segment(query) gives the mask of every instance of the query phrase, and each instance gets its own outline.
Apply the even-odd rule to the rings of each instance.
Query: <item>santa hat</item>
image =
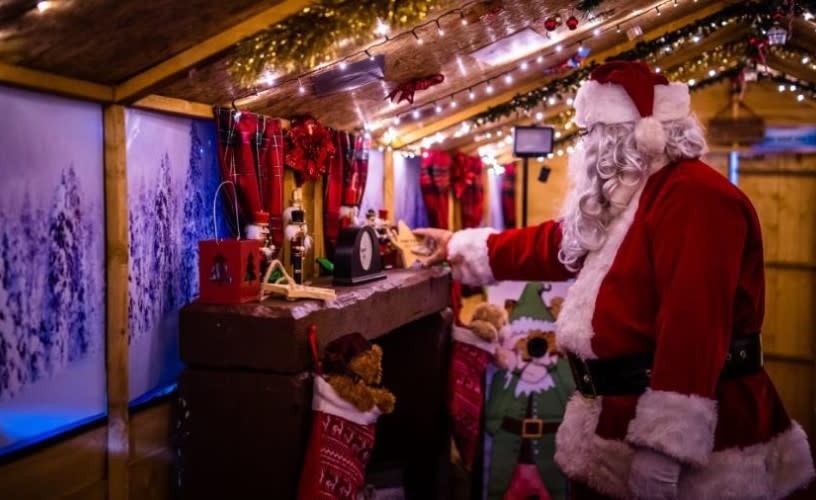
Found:
[[[340,337],[327,344],[324,350],[324,355],[322,365],[323,371],[330,374],[342,374],[346,372],[348,365],[354,357],[372,348],[374,346],[359,333],[351,333]]]
[[[638,150],[650,154],[659,154],[665,150],[666,138],[661,122],[681,119],[690,115],[690,95],[687,85],[682,83],[669,83],[665,77],[652,71],[645,62],[613,61],[600,66],[591,73],[590,80],[584,83],[578,91],[574,103],[576,114],[573,120],[579,127],[587,128],[597,123],[611,124],[629,122],[636,122],[635,134]]]

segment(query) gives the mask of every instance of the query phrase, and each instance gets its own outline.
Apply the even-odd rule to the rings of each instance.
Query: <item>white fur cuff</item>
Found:
[[[695,395],[686,395],[674,392],[649,390],[639,398],[635,417],[629,424],[626,441],[635,446],[645,446],[669,455],[684,463],[698,467],[707,464],[712,451],[717,418],[716,401]]]
[[[367,412],[362,412],[338,395],[332,386],[322,377],[315,375],[314,380],[314,391],[312,405],[313,410],[337,416],[360,425],[367,425],[375,423],[382,412],[376,406]]]
[[[479,337],[469,329],[453,325],[452,330],[452,339],[455,341],[470,345],[476,348],[484,351],[492,355],[495,353],[497,344],[492,342],[487,341]]]
[[[488,236],[497,232],[492,228],[478,228],[459,231],[455,233],[448,244],[448,257],[452,267],[453,279],[461,282],[466,285],[477,286],[492,284],[495,280],[490,266],[487,243]]]

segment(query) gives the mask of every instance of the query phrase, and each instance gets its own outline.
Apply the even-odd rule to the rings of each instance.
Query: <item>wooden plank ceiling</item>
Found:
[[[131,102],[149,93],[158,94],[140,102],[157,101],[176,109],[177,98],[194,103],[183,107],[203,116],[210,104],[227,105],[236,100],[238,107],[285,118],[311,114],[332,128],[349,129],[368,125],[378,140],[391,127],[394,147],[419,144],[422,139],[442,133],[448,136],[453,128],[493,105],[505,103],[518,93],[527,92],[555,78],[543,71],[575,54],[580,45],[590,50],[589,59],[602,59],[632,47],[638,40],[630,40],[626,30],[637,25],[649,39],[720,10],[737,0],[607,0],[601,3],[596,20],[581,19],[576,31],[561,25],[551,36],[551,40],[537,52],[493,66],[478,61],[470,54],[527,27],[545,35],[544,20],[558,13],[566,20],[577,0],[502,0],[499,12],[462,24],[459,9],[467,14],[474,4],[472,0],[439,1],[429,20],[450,11],[439,22],[445,33],[442,37],[433,23],[415,31],[424,43],[419,44],[409,31],[370,51],[375,55],[385,55],[384,79],[350,91],[326,96],[313,95],[309,76],[277,75],[276,81],[242,85],[228,70],[237,52],[225,42],[211,50],[199,50],[194,58],[185,56],[244,24],[231,40],[254,34],[277,8],[290,13],[309,3],[290,0],[231,0],[225,3],[206,0],[56,0],[47,12],[37,13],[35,0],[0,0],[0,71],[7,64],[83,80],[113,87],[111,101]],[[437,73],[445,75],[445,82],[417,93],[414,105],[388,103],[384,96],[400,82]],[[507,130],[512,124],[532,122],[531,117],[511,117],[449,141],[441,147],[475,149],[486,133]],[[700,52],[695,50],[672,56],[671,65]],[[549,117],[567,108],[561,104],[542,111]],[[338,71],[338,64],[331,64],[315,72]],[[503,77],[511,69],[512,80]]]
[[[559,12],[565,20],[572,12],[570,7],[575,1],[504,0],[502,10],[497,14],[463,26],[458,11],[443,17],[440,25],[446,34],[440,37],[434,24],[416,31],[423,44],[410,35],[398,37],[370,52],[385,55],[384,81],[372,83],[351,91],[321,97],[313,95],[308,76],[297,80],[296,75],[278,75],[277,82],[270,85],[261,81],[249,88],[241,86],[229,73],[229,63],[234,56],[232,52],[199,67],[156,91],[163,95],[202,102],[229,103],[235,98],[239,107],[275,116],[313,115],[329,126],[344,129],[358,127],[367,123],[380,137],[396,116],[400,116],[395,146],[413,142],[438,131],[439,127],[426,130],[427,124],[457,124],[489,105],[507,101],[517,92],[532,89],[544,82],[542,68],[554,65],[573,55],[581,43],[594,54],[628,43],[626,29],[636,25],[647,33],[680,18],[693,18],[696,12],[706,15],[726,6],[725,2],[710,0],[680,0],[675,7],[672,2],[648,0],[606,0],[600,7],[602,21],[593,22],[583,19],[574,32],[562,25],[552,36],[552,41],[542,50],[525,58],[534,62],[538,54],[545,55],[542,62],[531,65],[529,71],[514,73],[512,82],[508,83],[501,77],[492,82],[493,94],[487,94],[485,79],[501,75],[520,64],[521,58],[496,66],[481,63],[469,54],[511,34],[528,27],[542,34],[547,33],[543,25],[546,18]],[[415,104],[421,115],[419,119],[412,118],[412,107],[404,102],[398,106],[390,106],[384,96],[400,82],[441,72],[446,81],[425,91],[417,92]],[[467,8],[472,2],[461,0],[446,9],[437,10],[435,15],[458,8]],[[468,89],[473,89],[475,97],[471,100],[468,96]],[[336,65],[319,71],[339,70]],[[564,49],[557,53],[553,49],[560,44]],[[440,104],[442,111],[437,114],[435,105]],[[299,85],[303,85],[305,93],[298,92]],[[655,8],[662,4],[659,16]],[[457,101],[454,109],[451,100]]]
[[[200,0],[53,0],[50,9],[40,13],[36,8],[37,0],[0,0],[0,61],[14,65],[103,84],[116,84],[149,68],[188,48],[233,26],[263,10],[281,3],[281,0],[232,0],[224,1]]]

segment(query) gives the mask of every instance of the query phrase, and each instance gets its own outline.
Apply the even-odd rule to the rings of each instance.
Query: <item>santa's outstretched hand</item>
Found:
[[[453,236],[453,232],[447,230],[434,228],[420,228],[413,230],[413,233],[426,239],[426,245],[433,248],[433,252],[427,257],[421,260],[423,266],[428,267],[443,262],[448,259],[448,244]]]

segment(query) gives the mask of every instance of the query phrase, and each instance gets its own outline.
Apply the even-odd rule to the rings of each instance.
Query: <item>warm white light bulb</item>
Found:
[[[39,1],[36,5],[37,10],[41,13],[46,11],[52,7],[53,7],[53,3],[54,2],[42,0],[44,1]]]
[[[417,119],[420,117],[420,113],[419,110],[415,109],[412,113],[412,117],[415,119]]]
[[[785,85],[780,84],[778,87],[778,91],[781,93],[785,91],[786,88]]]
[[[476,99],[475,98],[475,94],[472,89],[468,91],[468,96],[470,100]]]
[[[555,49],[557,53],[558,52],[561,52],[563,50],[563,46],[560,44],[558,44]]]
[[[529,66],[527,61],[525,61],[521,63],[520,68],[522,71],[526,71],[527,70]]]
[[[804,101],[805,97],[803,94],[799,94],[797,97],[797,101],[801,102]]]
[[[544,113],[540,111],[535,113],[535,118],[538,122],[544,118]]]
[[[717,72],[715,69],[710,69],[708,73],[709,76],[712,77],[716,76]]]
[[[511,74],[507,74],[506,76],[505,74],[504,80],[506,84],[511,84],[513,81],[513,79]]]
[[[486,91],[488,94],[492,94],[494,89],[493,88],[492,84],[488,83],[486,87]]]
[[[543,55],[538,55],[536,59],[536,62],[540,64],[541,63],[545,60],[544,59]]]
[[[601,32],[601,29],[599,28],[595,28],[593,31],[593,35],[596,37],[600,36]]]

